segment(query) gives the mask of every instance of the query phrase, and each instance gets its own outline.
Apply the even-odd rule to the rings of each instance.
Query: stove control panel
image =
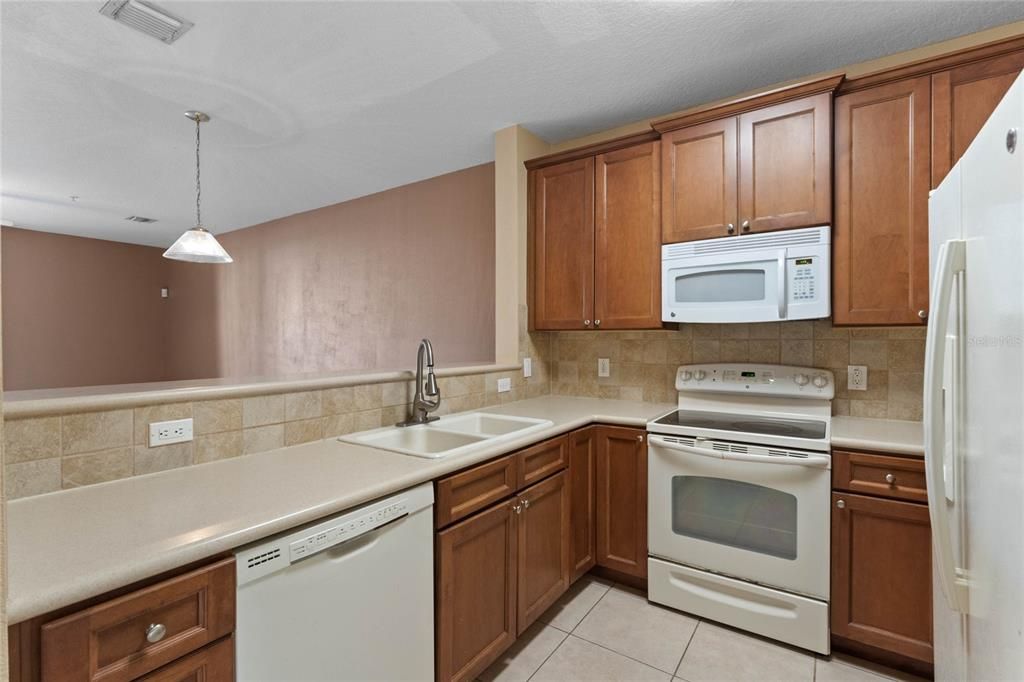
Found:
[[[688,365],[680,366],[677,371],[675,385],[677,391],[686,392],[690,391],[771,395],[779,397],[802,397],[820,399],[832,399],[834,395],[834,375],[828,370],[807,367],[735,363]]]

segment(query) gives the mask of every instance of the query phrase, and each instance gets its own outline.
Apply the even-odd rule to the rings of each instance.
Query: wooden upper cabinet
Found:
[[[824,225],[831,224],[831,145],[832,93],[823,94],[774,105],[740,115],[738,119],[739,185],[738,233]]]
[[[661,141],[662,167],[662,243],[696,240],[729,235],[730,226],[735,234],[737,219],[737,124],[735,116],[677,130],[664,134]]]
[[[592,327],[584,322],[593,320],[594,293],[594,158],[586,158],[532,170],[533,188],[533,214],[532,225],[533,255],[532,283],[533,287],[533,324],[536,329],[586,329]]]
[[[612,329],[655,328],[661,327],[660,284],[661,205],[661,170],[660,143],[656,141],[598,155],[595,160],[595,251],[594,320],[595,328]]]
[[[930,77],[922,76],[858,91],[835,98],[835,203],[833,285],[833,318],[837,325],[878,325],[923,324],[928,312],[928,197],[930,182]]]
[[[943,71],[931,76],[933,141],[931,167],[931,186],[935,188],[964,153],[1024,66],[1024,51],[1009,54]]]

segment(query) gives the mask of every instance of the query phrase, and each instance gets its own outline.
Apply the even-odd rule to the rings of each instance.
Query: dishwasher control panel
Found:
[[[373,530],[407,514],[407,505],[403,499],[393,501],[386,507],[368,510],[364,513],[350,518],[338,519],[336,525],[325,527],[318,527],[311,535],[291,542],[289,546],[290,560],[295,561],[359,536],[366,532]]]

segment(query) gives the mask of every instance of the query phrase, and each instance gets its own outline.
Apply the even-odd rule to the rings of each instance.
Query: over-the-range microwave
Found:
[[[667,322],[734,323],[824,318],[830,316],[830,226],[822,226],[662,245],[662,319]]]

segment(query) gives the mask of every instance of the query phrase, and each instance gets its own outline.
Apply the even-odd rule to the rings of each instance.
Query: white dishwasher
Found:
[[[433,488],[429,483],[237,552],[237,579],[236,669],[239,682],[287,682],[397,680],[432,680],[434,672],[433,541]]]

